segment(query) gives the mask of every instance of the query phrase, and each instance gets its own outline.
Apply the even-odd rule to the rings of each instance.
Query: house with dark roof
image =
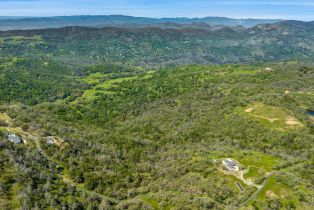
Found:
[[[234,160],[230,158],[223,160],[223,164],[228,171],[239,171],[240,169],[240,165]]]
[[[12,133],[7,133],[6,136],[7,140],[8,140],[13,143],[16,144],[20,144],[22,143],[22,139],[16,134]]]

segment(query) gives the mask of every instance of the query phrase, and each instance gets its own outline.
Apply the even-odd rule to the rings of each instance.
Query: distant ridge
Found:
[[[241,27],[211,26],[207,24],[157,24],[161,26],[129,27],[114,27],[110,26],[102,27],[70,26],[58,28],[23,30],[0,31],[0,37],[3,41],[1,47],[0,56],[15,56],[16,54],[34,58],[46,55],[52,56],[55,60],[61,60],[73,64],[85,64],[107,62],[129,64],[140,66],[161,66],[183,64],[214,64],[237,63],[248,63],[293,60],[298,59],[313,61],[314,55],[314,22],[290,21],[282,21],[274,24],[261,24],[248,28]]]
[[[204,23],[210,25],[221,25],[230,27],[234,26],[253,27],[259,24],[270,24],[282,21],[278,19],[234,19],[223,17],[215,17],[193,18],[156,18],[138,17],[118,15],[83,15],[81,16],[67,16],[45,17],[25,17],[27,18],[19,17],[0,17],[0,30],[20,30],[33,29],[56,28],[64,27],[69,26],[80,26],[99,27],[110,26],[133,27],[139,27],[162,24],[189,24]]]

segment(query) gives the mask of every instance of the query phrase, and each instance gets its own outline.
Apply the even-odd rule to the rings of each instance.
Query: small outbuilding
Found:
[[[273,69],[269,67],[266,67],[266,69],[265,67],[263,71],[265,72],[269,72],[273,71]]]
[[[16,144],[21,144],[22,142],[22,140],[17,134],[13,133],[7,133],[6,136],[7,140],[8,140],[13,143]]]
[[[63,148],[64,144],[64,140],[61,139],[61,138],[54,136],[47,136],[46,139],[47,144],[50,145],[55,145],[61,148]]]
[[[54,140],[55,142],[54,138],[55,137],[49,136],[47,138],[47,144],[51,145],[54,144]]]

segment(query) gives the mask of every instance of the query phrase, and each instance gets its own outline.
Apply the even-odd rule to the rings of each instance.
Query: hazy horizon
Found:
[[[162,19],[170,19],[181,18],[194,19],[213,18],[219,18],[238,19],[254,19],[258,20],[259,19],[263,19],[267,20],[267,19],[271,20],[275,19],[279,19],[281,18],[259,18],[249,17],[237,18],[225,16],[202,16],[196,17],[198,16],[192,17],[181,16],[173,17],[168,17],[166,16],[162,17],[158,17],[140,16],[133,15],[115,14],[78,14],[76,15],[65,15],[39,16],[1,16],[0,14],[0,18],[45,18],[64,17],[73,17],[78,16],[76,17],[83,16],[121,16],[130,17],[143,18]],[[289,19],[280,19],[282,20],[287,20]]]
[[[88,16],[123,16],[128,17],[143,18],[162,19],[169,19],[182,18],[193,19],[212,18],[224,18],[238,20],[243,20],[247,19],[256,20],[277,20],[288,21],[290,20],[295,21],[310,22],[314,21],[314,18],[312,19],[305,20],[295,19],[272,18],[264,18],[246,17],[240,18],[224,16],[213,16],[187,17],[183,16],[173,17],[158,17],[138,16],[134,15],[114,14],[78,14],[76,15],[70,15],[42,16],[0,16],[0,20],[3,19],[15,19],[34,18],[48,18],[63,17]]]
[[[274,19],[295,20],[308,21],[313,20],[314,1],[306,0],[297,2],[290,0],[215,0],[210,1],[198,0],[191,1],[189,0],[173,0],[171,1],[161,0],[157,2],[150,0],[117,0],[113,2],[108,0],[32,0],[0,0],[0,12],[1,16],[22,17],[45,17],[66,16],[89,15],[122,15],[139,17],[158,18],[168,18],[185,17],[189,18],[214,17],[226,17],[236,19]]]

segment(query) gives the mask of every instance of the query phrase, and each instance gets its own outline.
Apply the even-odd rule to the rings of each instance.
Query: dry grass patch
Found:
[[[292,126],[303,126],[301,123],[294,118],[292,117],[290,117],[286,119],[286,124]]]
[[[274,128],[278,130],[284,130],[298,128],[303,127],[303,124],[285,110],[283,108],[272,106],[266,105],[262,103],[256,103],[254,104],[249,106],[244,109],[244,112],[258,121],[262,124],[266,126]]]
[[[246,114],[247,113],[251,113],[252,112],[254,108],[250,107],[252,108],[249,108],[245,109]]]
[[[268,190],[266,192],[266,197],[270,198],[271,199],[275,199],[279,197],[273,192],[274,191]]]

